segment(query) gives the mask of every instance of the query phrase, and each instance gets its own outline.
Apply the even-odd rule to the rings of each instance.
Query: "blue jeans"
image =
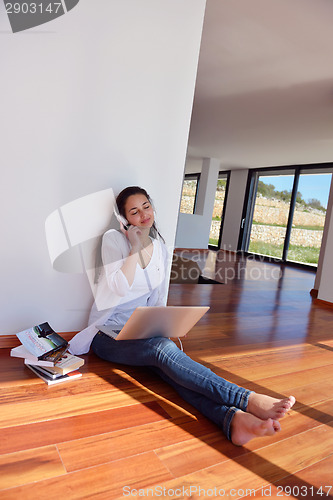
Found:
[[[221,428],[229,440],[231,439],[231,422],[235,413],[239,409],[246,411],[250,391],[233,384],[218,376],[208,368],[194,361],[176,346],[174,342],[166,338],[160,337],[155,337],[143,340],[132,340],[116,341],[100,331],[94,338],[92,345],[93,352],[102,359],[112,362],[133,366],[142,366],[149,367],[176,390],[180,396]]]

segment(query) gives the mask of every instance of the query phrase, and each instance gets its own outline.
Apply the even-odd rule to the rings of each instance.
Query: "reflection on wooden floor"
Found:
[[[210,310],[184,341],[184,350],[196,360],[203,363],[225,378],[256,391],[278,396],[293,394],[297,399],[296,405],[282,421],[282,432],[273,437],[256,439],[243,447],[235,447],[227,441],[218,428],[181,400],[172,389],[145,369],[126,368],[101,361],[91,354],[87,356],[82,378],[65,385],[48,387],[24,367],[21,360],[9,357],[9,349],[1,349],[0,478],[0,499],[71,499],[94,498],[102,499],[146,497],[181,498],[219,498],[223,496],[231,498],[280,498],[291,492],[290,498],[333,498],[333,408],[332,404],[333,356],[333,309],[313,302],[310,295],[315,275],[310,271],[241,259],[230,254],[204,252],[199,263],[212,278],[218,277],[225,285],[174,284],[170,286],[169,305],[210,305]]]

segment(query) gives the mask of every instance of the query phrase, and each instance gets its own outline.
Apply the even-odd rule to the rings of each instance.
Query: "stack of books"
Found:
[[[49,385],[57,384],[63,382],[77,379],[83,375],[78,370],[84,363],[83,359],[73,355],[68,352],[69,343],[53,330],[48,323],[43,323],[16,334],[22,344],[12,349],[10,353],[13,357],[23,358],[26,366]]]

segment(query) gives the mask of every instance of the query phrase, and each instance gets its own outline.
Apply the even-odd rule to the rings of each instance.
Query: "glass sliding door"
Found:
[[[330,187],[332,176],[332,172],[301,169],[299,175],[296,202],[292,222],[292,226],[288,248],[287,260],[300,263],[316,266],[318,262],[319,255],[323,233]]]
[[[209,246],[219,248],[220,244],[223,225],[223,220],[225,203],[227,195],[230,172],[220,172],[218,178],[216,189],[212,219],[209,238]]]
[[[248,241],[248,252],[282,259],[287,227],[290,208],[291,197],[294,180],[294,171],[289,171],[283,176],[281,172],[271,173],[257,173],[257,180],[254,192],[252,211],[252,222],[249,240]]]
[[[251,253],[280,259],[284,261],[294,262],[308,265],[317,266],[323,234],[330,188],[332,180],[333,170],[332,164],[316,164],[318,165],[259,169],[251,172],[248,193],[248,198],[246,211],[243,216],[240,240],[240,248]]]

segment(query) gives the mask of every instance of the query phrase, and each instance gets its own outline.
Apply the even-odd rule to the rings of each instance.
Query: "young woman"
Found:
[[[220,427],[228,438],[236,445],[243,445],[251,439],[258,436],[272,435],[280,430],[279,420],[295,403],[295,397],[279,399],[255,393],[231,383],[220,377],[204,366],[194,361],[178,348],[172,340],[158,336],[143,340],[132,340],[116,341],[115,338],[136,307],[141,306],[165,305],[166,299],[165,275],[167,262],[167,252],[162,238],[158,233],[155,222],[155,215],[150,197],[144,189],[136,186],[125,188],[118,196],[116,202],[119,211],[120,231],[110,230],[104,234],[102,242],[102,258],[103,264],[89,321],[90,326],[75,336],[70,345],[72,354],[82,354],[89,351],[90,345],[96,355],[108,361],[128,365],[149,367],[176,390],[183,398]]]

